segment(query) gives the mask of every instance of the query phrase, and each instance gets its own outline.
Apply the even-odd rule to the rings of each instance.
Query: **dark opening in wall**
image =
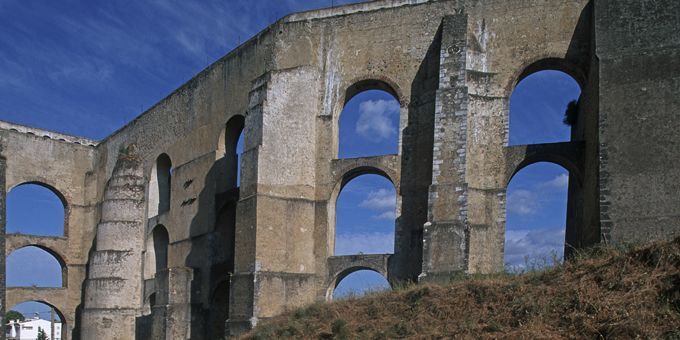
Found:
[[[152,233],[153,241],[153,245],[155,257],[155,262],[156,274],[168,268],[168,256],[169,236],[167,231],[165,227],[161,225],[157,225],[154,229]]]
[[[170,157],[164,153],[159,155],[153,168],[149,187],[149,207],[148,216],[153,217],[166,212],[170,209],[171,194],[172,190],[171,186],[172,180],[172,163]]]
[[[244,136],[245,118],[240,115],[236,115],[229,120],[225,125],[225,127],[220,135],[216,152],[217,164],[217,192],[224,192],[236,188],[240,186],[241,166],[241,158],[244,148]]]

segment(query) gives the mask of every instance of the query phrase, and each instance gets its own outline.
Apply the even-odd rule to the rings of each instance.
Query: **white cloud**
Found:
[[[561,174],[559,175],[553,179],[542,184],[547,187],[562,189],[566,189],[568,187],[569,181],[569,175],[565,174]]]
[[[394,249],[394,233],[364,233],[362,234],[339,234],[336,236],[335,255],[352,255],[361,253],[368,254],[382,254],[393,253]]]
[[[396,196],[394,192],[387,189],[379,189],[377,190],[372,190],[368,195],[359,205],[360,207],[378,211],[381,211],[387,209],[394,209],[396,202]]]
[[[507,211],[513,213],[520,215],[530,215],[535,213],[539,209],[539,204],[534,193],[528,190],[520,189],[509,191],[507,198]]]
[[[518,269],[523,269],[528,265],[544,263],[550,265],[554,255],[561,259],[563,254],[565,238],[565,227],[550,228],[527,230],[507,230],[505,244],[505,263],[511,267]]]
[[[396,215],[394,211],[385,211],[378,215],[373,216],[374,219],[383,220],[394,220],[396,217]]]
[[[392,123],[390,116],[399,113],[399,105],[397,101],[393,100],[369,100],[361,103],[359,108],[361,112],[356,124],[356,132],[361,136],[373,141],[379,141],[387,139],[397,134],[397,128]]]

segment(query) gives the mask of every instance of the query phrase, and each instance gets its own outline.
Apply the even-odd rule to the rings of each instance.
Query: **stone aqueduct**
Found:
[[[285,16],[208,68],[138,118],[100,142],[0,122],[3,216],[5,193],[21,183],[39,183],[58,193],[66,207],[66,220],[63,238],[6,234],[5,254],[32,244],[54,253],[63,266],[64,288],[6,288],[4,307],[28,300],[44,301],[60,310],[67,338],[94,339],[214,339],[226,331],[236,334],[269,317],[328,296],[340,278],[359,268],[371,268],[392,280],[432,280],[461,273],[487,273],[503,270],[506,183],[519,169],[534,162],[549,161],[569,169],[570,179],[566,244],[578,248],[600,242],[616,243],[666,238],[680,233],[680,4],[674,0],[430,0],[382,0]],[[508,98],[518,81],[538,70],[564,70],[582,87],[578,118],[570,142],[508,147]],[[398,201],[394,255],[333,256],[335,201],[342,186],[353,177],[368,173],[385,176],[397,187]],[[369,88],[390,91],[400,102],[400,154],[338,160],[338,119],[345,103],[356,94]],[[235,143],[242,129],[245,137],[240,186],[236,187]]]

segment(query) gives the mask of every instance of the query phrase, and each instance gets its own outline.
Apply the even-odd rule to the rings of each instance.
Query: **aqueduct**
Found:
[[[66,335],[82,339],[213,339],[247,330],[259,321],[328,296],[341,277],[361,267],[386,275],[392,282],[433,280],[463,273],[487,273],[503,270],[506,185],[518,170],[540,160],[559,164],[571,172],[566,243],[577,248],[601,242],[617,243],[667,238],[680,233],[680,40],[680,2],[673,0],[507,0],[383,0],[287,15],[209,67],[132,122],[100,142],[1,122],[1,185],[8,189],[22,183],[41,183],[58,192],[66,207],[64,236],[47,237],[7,234],[3,240],[6,253],[27,245],[37,245],[59,256],[65,270],[63,288],[13,288],[5,290],[4,307],[23,300],[47,301],[61,312]],[[508,146],[508,101],[517,82],[535,72],[548,69],[567,72],[582,86],[577,119],[570,142]],[[333,256],[335,200],[344,183],[365,172],[388,177],[398,192],[394,254]],[[374,88],[392,93],[400,103],[399,154],[338,160],[338,119],[343,107],[355,94]],[[243,132],[244,152],[237,157],[236,143]],[[0,195],[3,219],[6,189]]]

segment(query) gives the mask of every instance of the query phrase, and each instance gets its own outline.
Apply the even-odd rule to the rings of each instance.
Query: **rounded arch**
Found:
[[[45,299],[33,299],[31,300],[24,300],[20,302],[13,303],[11,308],[6,310],[10,310],[23,309],[21,308],[16,308],[20,305],[28,303],[38,303],[44,305],[49,308],[51,308],[59,319],[61,325],[60,328],[61,333],[59,339],[69,339],[68,329],[71,325],[72,320],[68,320],[62,310],[53,303]],[[46,331],[49,337],[50,331]]]
[[[388,273],[378,268],[374,268],[369,266],[354,266],[345,269],[341,271],[334,275],[327,286],[326,295],[326,301],[333,301],[333,295],[339,284],[346,278],[352,274],[362,271],[370,271],[378,274],[383,277],[392,290],[392,283],[388,279]]]
[[[390,192],[384,192],[384,189],[378,189],[376,193],[384,195],[391,195],[391,190],[394,189],[394,197],[395,203],[394,210],[384,210],[391,212],[392,217],[381,217],[378,219],[388,220],[392,221],[389,233],[393,235],[396,231],[396,222],[399,217],[399,191],[394,179],[387,171],[378,167],[370,166],[358,166],[345,171],[343,175],[338,178],[330,194],[328,202],[328,234],[327,246],[329,250],[329,254],[334,255],[339,254],[336,248],[338,229],[338,202],[342,193],[344,188],[351,182],[360,177],[374,175],[386,180],[391,185]],[[365,190],[365,193],[369,198],[374,192],[370,190]],[[373,251],[367,252],[363,249],[362,252],[369,253],[374,253],[376,247],[380,247],[374,245]],[[392,253],[395,249],[389,250],[385,249],[384,252]],[[386,225],[381,226],[385,229]],[[347,216],[346,214],[341,216]]]
[[[32,299],[30,300],[26,300],[16,303],[13,304],[12,308],[11,308],[7,310],[11,310],[18,305],[30,302],[33,302],[43,304],[49,307],[54,309],[55,312],[60,319],[62,323],[63,324],[64,324],[68,321],[66,318],[64,313],[55,304],[51,302],[46,299]]]
[[[8,190],[8,193],[14,189],[21,186],[28,185],[35,185],[43,187],[49,190],[57,196],[66,210],[69,208],[69,201],[61,191],[56,188],[54,184],[49,181],[45,180],[27,180],[29,181],[24,181],[11,186]]]
[[[359,93],[371,90],[379,90],[384,91],[392,95],[399,103],[401,107],[405,107],[406,99],[397,83],[386,76],[364,76],[352,80],[350,86],[348,86],[343,94],[340,102],[345,105],[354,97]]]
[[[245,124],[245,116],[241,115],[233,115],[224,126],[219,135],[216,150],[216,155],[217,169],[216,173],[217,185],[217,191],[222,192],[233,189],[239,186],[240,174],[240,165],[239,142],[241,138],[245,138],[244,134]]]
[[[517,174],[525,168],[534,164],[541,163],[550,163],[561,167],[567,171],[571,177],[576,179],[579,185],[582,185],[583,181],[581,171],[576,163],[567,157],[554,154],[540,154],[526,157],[520,163],[516,165],[514,170],[508,177],[506,181],[506,188]]]
[[[170,156],[166,153],[162,153],[157,157],[155,162],[151,169],[148,194],[148,217],[153,217],[166,212],[170,209],[170,204],[172,188],[172,162]]]
[[[504,206],[505,214],[505,221],[503,251],[503,261],[507,271],[542,269],[558,262],[550,262],[558,259],[562,259],[568,246],[569,239],[568,234],[576,231],[574,223],[578,216],[574,203],[578,196],[574,196],[573,189],[577,187],[571,181],[575,178],[567,167],[557,163],[544,160],[538,160],[533,162],[527,162],[518,168],[506,185]]]
[[[509,79],[506,90],[507,106],[504,113],[506,131],[505,142],[508,146],[567,142],[582,139],[582,121],[579,125],[579,103],[586,81],[584,72],[576,65],[566,59],[549,57],[531,61],[524,65]]]
[[[396,179],[396,175],[390,171],[376,166],[368,165],[354,167],[345,171],[336,181],[335,189],[333,191],[337,193],[336,197],[348,183],[358,177],[366,175],[375,175],[380,176],[390,181],[396,190],[397,184]]]
[[[333,108],[332,146],[335,158],[354,158],[392,154],[398,154],[401,127],[401,119],[405,112],[405,99],[398,85],[393,81],[385,77],[356,78],[339,96],[339,100]]]
[[[343,174],[336,179],[335,184],[331,192],[329,199],[329,203],[334,207],[341,192],[347,184],[358,177],[366,175],[375,175],[380,176],[388,180],[394,187],[398,194],[397,183],[394,174],[390,175],[386,170],[373,166],[359,166],[345,171]]]
[[[243,131],[245,127],[245,116],[238,114],[233,116],[229,119],[220,132],[217,143],[216,152],[216,159],[219,159],[225,156],[229,150],[228,146],[233,145],[235,146],[239,138],[239,136]]]
[[[161,224],[154,227],[151,233],[151,236],[153,248],[153,258],[154,262],[155,274],[159,273],[159,272],[168,268],[168,258],[169,238],[169,234],[166,228]]]
[[[145,300],[145,305],[151,308],[155,306],[156,306],[156,298],[157,294],[154,290],[154,292],[149,293]]]
[[[7,254],[9,255],[14,252],[25,248],[32,247],[38,248],[46,252],[55,258],[62,268],[66,268],[67,264],[63,255],[44,244],[38,243],[29,243],[14,247],[14,249],[8,250]]]
[[[70,206],[69,201],[65,195],[61,191],[56,188],[54,184],[49,181],[43,180],[28,180],[15,184],[8,188],[6,200],[7,202],[7,207],[6,214],[8,218],[8,224],[6,225],[7,229],[12,229],[11,225],[8,225],[12,222],[9,218],[13,213],[13,209],[11,206],[13,199],[12,194],[14,190],[21,187],[34,186],[39,187],[48,191],[53,194],[61,205],[61,226],[55,226],[61,228],[61,235],[48,235],[51,236],[61,236],[68,237],[68,228],[70,212]],[[18,231],[15,233],[19,233],[32,235],[43,236],[40,234],[27,233],[22,231]],[[33,206],[32,209],[39,209],[40,207]],[[15,232],[7,232],[11,234]],[[19,227],[26,227],[25,225]]]
[[[7,252],[6,261],[6,267],[12,262],[9,260],[13,254],[17,252],[25,249],[36,248],[42,251],[52,257],[57,263],[60,267],[61,275],[61,284],[59,288],[68,288],[68,266],[65,260],[63,255],[56,251],[45,245],[40,244],[36,243],[32,243],[19,246],[12,250]],[[20,286],[13,286],[16,287],[26,287],[29,285],[22,285]],[[8,270],[6,274],[8,277],[11,276]]]
[[[558,57],[547,56],[533,59],[526,62],[513,74],[505,88],[506,97],[510,97],[516,86],[527,77],[537,72],[550,70],[563,72],[573,78],[579,85],[582,91],[587,82],[587,77],[585,72],[577,65],[566,59]]]

